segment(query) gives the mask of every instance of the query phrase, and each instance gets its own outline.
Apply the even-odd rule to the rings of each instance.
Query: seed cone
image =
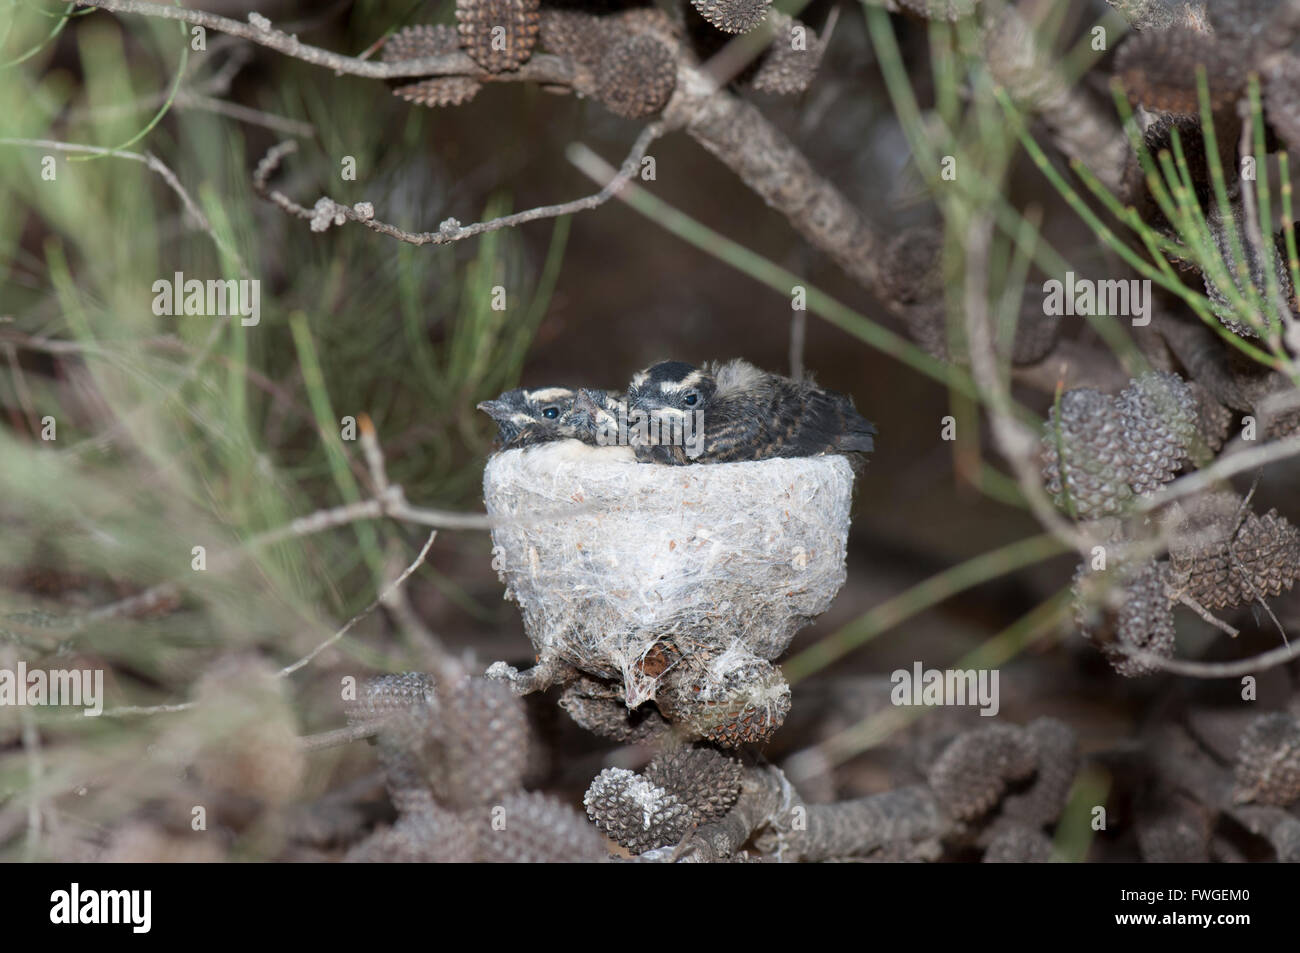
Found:
[[[1080,763],[1080,753],[1077,735],[1069,725],[1056,718],[1042,717],[1027,725],[1025,729],[1033,740],[1037,755],[1036,770],[1032,784],[1024,790],[1005,798],[1002,811],[1005,816],[1037,828],[1058,820],[1065,806]]]
[[[480,82],[468,77],[437,77],[398,87],[393,90],[394,94],[409,102],[430,107],[439,107],[463,104],[473,99],[482,88]]]
[[[632,33],[614,42],[601,59],[596,76],[596,92],[601,101],[613,112],[626,118],[642,118],[658,112],[667,104],[676,84],[676,65],[672,50],[661,40],[648,33]]]
[[[1284,807],[1300,799],[1300,719],[1286,711],[1261,715],[1252,721],[1242,736],[1236,764],[1234,798],[1239,803],[1249,802]]]
[[[666,722],[652,705],[644,705],[634,711],[627,709],[621,688],[584,676],[565,688],[559,699],[559,705],[580,726],[602,737],[626,743],[643,742],[669,729]]]
[[[1171,584],[1208,608],[1224,608],[1248,604],[1260,599],[1279,595],[1291,588],[1300,572],[1300,532],[1274,509],[1261,516],[1248,512],[1240,514],[1240,498],[1231,493],[1214,493],[1198,498],[1186,508],[1186,518],[1170,546]]]
[[[773,11],[771,15],[774,32],[772,43],[759,59],[757,71],[750,80],[750,85],[757,91],[778,95],[794,95],[804,92],[812,82],[825,51],[825,45],[811,28],[779,11]]]
[[[991,725],[964,733],[953,740],[931,766],[928,775],[929,786],[948,812],[957,819],[968,820],[984,814],[997,804],[1010,782],[1028,777],[1034,772],[1038,753],[1032,738],[1022,727],[1006,725]]]
[[[707,663],[674,671],[662,687],[656,699],[665,716],[689,736],[708,740],[728,749],[742,744],[766,741],[782,724],[790,708],[790,689],[780,672],[768,662],[760,659],[751,659],[721,675],[711,671]]]
[[[1243,223],[1244,215],[1236,215],[1235,227],[1237,242],[1248,269],[1249,283],[1254,288],[1261,303],[1267,302],[1269,293],[1268,269],[1273,273],[1279,299],[1278,309],[1290,309],[1294,292],[1287,263],[1284,233],[1279,232],[1259,250],[1247,239]],[[1242,337],[1259,337],[1251,324],[1264,325],[1267,321],[1266,312],[1257,309],[1250,321],[1236,310],[1227,293],[1217,285],[1209,269],[1203,271],[1203,281],[1212,309],[1225,327]],[[1243,306],[1250,307],[1250,300],[1246,285],[1236,273],[1233,245],[1228,229],[1218,210],[1214,208],[1208,218],[1208,226],[1227,275],[1243,298]]]
[[[755,28],[762,22],[767,13],[772,0],[691,0],[692,5],[702,17],[719,30],[733,34],[746,33]]]
[[[1188,448],[1195,432],[1197,407],[1194,395],[1182,380],[1172,373],[1156,372],[1135,379],[1118,397],[1128,461],[1130,487],[1136,493],[1145,495],[1154,492],[1170,481],[1188,458]]]
[[[1122,417],[1114,398],[1095,390],[1080,388],[1063,393],[1058,408],[1052,407],[1042,440],[1042,470],[1047,490],[1057,505],[1084,520],[1119,514],[1130,504],[1133,494],[1129,486],[1129,449],[1124,439]]]
[[[1200,111],[1197,89],[1197,67],[1206,67],[1211,109],[1217,111],[1233,104],[1246,81],[1245,60],[1239,47],[1200,31],[1180,26],[1165,30],[1139,33],[1126,40],[1116,54],[1116,71],[1131,99],[1150,109],[1194,115]]]
[[[596,776],[583,798],[588,815],[598,828],[612,839],[635,854],[664,845],[678,843],[695,823],[693,812],[672,793],[627,769],[609,767]]]
[[[416,25],[403,28],[392,35],[385,41],[382,50],[383,59],[389,62],[420,58],[454,52],[460,49],[459,37],[456,29],[449,25]]]
[[[1046,863],[1051,860],[1052,842],[1040,829],[1024,824],[1003,822],[996,825],[982,859],[982,863]]]
[[[548,51],[594,71],[612,42],[616,37],[609,27],[610,18],[597,16],[585,11],[543,8],[540,15],[540,42]]]
[[[661,755],[647,766],[643,773],[646,780],[674,795],[691,809],[699,820],[708,821],[723,816],[738,797],[742,778],[743,768],[740,761],[711,748],[686,746]]]
[[[1074,589],[1077,622],[1082,633],[1097,643],[1115,671],[1126,677],[1138,677],[1158,670],[1153,663],[1131,657],[1126,650],[1131,649],[1166,657],[1173,655],[1175,631],[1172,607],[1166,591],[1168,564],[1152,560],[1140,566],[1118,565],[1109,570],[1092,572],[1082,565],[1075,576]]]
[[[532,864],[594,862],[608,859],[598,835],[579,812],[552,797],[536,792],[519,792],[506,797],[499,806],[461,813],[476,835],[477,859],[483,862]]]
[[[457,0],[456,11],[461,46],[479,66],[490,72],[499,72],[516,69],[530,58],[540,27],[540,0]]]

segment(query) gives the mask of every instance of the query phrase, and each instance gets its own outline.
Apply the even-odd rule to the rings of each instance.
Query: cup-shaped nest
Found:
[[[523,615],[525,629],[542,663],[559,663],[624,684],[630,709],[653,697],[662,678],[695,663],[743,655],[771,661],[783,652],[798,629],[827,609],[845,580],[845,558],[853,475],[844,457],[828,456],[675,467],[600,460],[599,452],[578,456],[559,446],[501,452],[490,460],[484,474],[485,503],[493,520],[494,565]]]

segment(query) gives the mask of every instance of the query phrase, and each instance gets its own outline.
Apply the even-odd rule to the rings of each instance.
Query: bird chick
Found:
[[[627,413],[623,394],[614,391],[579,389],[565,424],[579,432],[578,438],[589,444],[604,446],[628,442],[620,438],[619,429],[620,410]]]
[[[495,399],[478,403],[477,409],[486,413],[498,423],[497,445],[500,450],[521,448],[565,438],[564,416],[572,410],[576,394],[573,389],[562,387],[547,387],[533,390],[518,388],[505,392]]]
[[[820,388],[808,380],[800,382],[763,371],[740,359],[698,367],[679,361],[660,362],[635,375],[628,390],[629,414],[637,420],[635,450],[638,461],[674,464],[731,462],[842,453],[857,471],[874,448],[875,427],[856,411],[849,397]]]
[[[601,437],[601,420],[611,396],[601,391],[581,391],[560,387],[549,387],[533,390],[519,388],[505,393],[494,400],[480,403],[477,407],[498,422],[497,447],[499,451],[550,446],[550,451],[580,462],[632,462],[635,458],[630,446],[603,445]]]

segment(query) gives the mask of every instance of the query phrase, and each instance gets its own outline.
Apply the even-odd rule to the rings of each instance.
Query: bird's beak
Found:
[[[506,409],[500,400],[489,400],[478,403],[476,409],[486,413],[495,420],[502,420],[506,415]]]

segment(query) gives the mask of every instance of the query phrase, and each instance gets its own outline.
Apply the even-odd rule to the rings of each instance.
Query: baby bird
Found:
[[[630,447],[601,444],[601,415],[607,413],[605,409],[614,397],[602,391],[575,391],[561,386],[533,390],[519,388],[505,393],[494,400],[480,403],[476,408],[489,414],[498,424],[497,450],[530,449],[548,445],[549,452],[580,462],[632,462],[635,458]]]
[[[515,449],[567,438],[563,419],[572,409],[577,394],[573,389],[562,387],[547,387],[533,390],[518,388],[504,393],[495,399],[479,403],[476,408],[490,415],[498,424],[497,444],[499,450]]]
[[[856,472],[874,448],[875,427],[855,410],[849,397],[819,388],[810,381],[799,382],[763,371],[740,359],[721,364],[711,363],[701,368],[679,361],[660,362],[635,375],[628,390],[629,412],[659,419],[659,444],[637,441],[636,456],[639,461],[671,464],[714,463],[832,454],[846,455]],[[703,427],[702,441],[697,433],[694,448],[686,441],[666,441],[662,433],[674,430],[692,437],[692,429]]]
[[[565,423],[579,432],[579,438],[594,445],[606,445],[619,442],[619,412],[625,396],[619,392],[582,388],[578,392],[568,418]]]

